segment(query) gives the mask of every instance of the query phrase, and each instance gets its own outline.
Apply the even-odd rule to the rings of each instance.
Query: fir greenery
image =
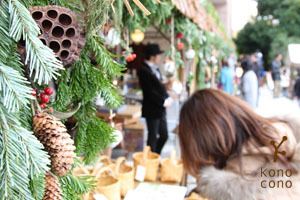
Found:
[[[45,173],[50,163],[47,153],[42,150],[43,146],[33,135],[30,122],[27,117],[32,115],[28,105],[31,98],[32,100],[31,89],[24,75],[20,57],[16,50],[16,45],[15,41],[18,41],[20,32],[29,40],[35,40],[36,34],[36,24],[31,21],[28,17],[28,12],[24,6],[20,1],[1,1],[0,20],[0,92],[0,118],[1,122],[0,127],[0,178],[1,182],[0,189],[0,198],[8,200],[29,199],[39,199],[43,196],[44,180]],[[31,64],[37,62],[31,59],[36,58],[33,54],[38,52],[32,49],[30,60]],[[27,11],[21,15],[13,16],[25,10]],[[44,76],[53,76],[47,72],[44,72]],[[32,70],[36,71],[36,65],[32,65]],[[45,63],[45,66],[50,66],[49,63]]]
[[[86,193],[95,188],[95,182],[91,180],[93,178],[89,176],[79,176],[79,177],[68,174],[67,176],[63,177],[60,178],[60,183],[62,190],[63,194],[63,198],[67,200],[78,200],[83,199],[79,197],[83,195]]]

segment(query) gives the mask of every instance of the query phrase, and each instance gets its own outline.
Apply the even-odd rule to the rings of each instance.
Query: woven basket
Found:
[[[183,170],[183,164],[181,160],[176,158],[176,151],[172,151],[170,157],[170,158],[163,159],[161,163],[161,181],[166,182],[175,182],[177,183],[181,181],[182,180]]]
[[[112,162],[110,158],[107,156],[101,156],[101,158],[100,156],[96,165],[95,165],[91,174],[95,176],[96,176],[96,175],[100,169],[108,166],[112,166]]]
[[[134,166],[136,170],[137,168],[137,166],[140,165],[145,167],[146,169],[145,181],[156,181],[157,177],[160,159],[160,158],[159,154],[151,152],[150,148],[149,146],[145,146],[143,152],[138,152],[133,154]]]
[[[99,170],[95,177],[98,182],[97,181],[97,186],[95,190],[95,193],[99,193],[104,195],[108,200],[119,200],[121,199],[120,190],[120,183],[117,178],[114,177],[114,174],[110,166],[106,167],[105,167]]]
[[[121,157],[117,159],[115,167],[115,173],[120,182],[121,192],[121,196],[124,197],[125,197],[129,190],[132,190],[134,187],[134,171],[133,167],[126,165],[126,161],[125,157]]]

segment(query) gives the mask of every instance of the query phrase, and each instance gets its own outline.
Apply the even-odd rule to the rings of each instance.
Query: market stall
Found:
[[[141,199],[141,195],[149,194],[149,199],[184,199],[187,189],[179,184],[185,182],[182,162],[173,151],[168,159],[160,159],[160,155],[154,153],[144,145],[145,124],[141,123],[141,93],[137,79],[137,72],[143,59],[143,44],[150,42],[159,43],[165,54],[162,67],[164,84],[171,96],[180,101],[186,99],[195,90],[203,87],[204,76],[203,69],[208,66],[214,69],[217,64],[214,60],[220,60],[231,48],[215,22],[198,1],[166,1],[114,1],[106,0],[102,1],[34,0],[30,1],[11,0],[2,2],[0,15],[1,41],[0,60],[1,103],[0,110],[2,123],[0,127],[2,141],[1,150],[1,179],[4,185],[0,192],[0,196],[6,199],[20,199],[18,193],[22,193],[22,199],[97,199],[118,200],[124,198],[128,200]],[[117,146],[126,150],[125,158],[110,159],[111,149]],[[218,49],[218,53],[213,55],[214,49]],[[104,160],[102,154],[108,155]],[[204,17],[198,17],[200,12]]]

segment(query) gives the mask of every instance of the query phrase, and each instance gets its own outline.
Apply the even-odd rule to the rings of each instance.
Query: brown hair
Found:
[[[223,58],[222,61],[222,67],[226,66],[227,68],[229,66],[228,61],[227,59]]]
[[[241,168],[242,145],[251,138],[255,140],[259,146],[266,146],[270,147],[270,141],[273,139],[270,133],[276,131],[272,124],[279,120],[264,118],[258,115],[244,102],[238,98],[218,90],[209,89],[205,89],[197,92],[185,102],[181,109],[179,129],[179,136],[183,162],[184,166],[188,173],[196,176],[202,166],[213,165],[220,169],[226,166],[227,160],[233,156],[238,156]]]

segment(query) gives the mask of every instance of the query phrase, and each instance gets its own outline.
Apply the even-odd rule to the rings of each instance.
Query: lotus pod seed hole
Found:
[[[52,22],[48,20],[44,20],[42,23],[42,25],[43,29],[47,32],[51,29],[52,25]]]
[[[69,40],[65,40],[62,42],[62,46],[65,48],[70,48],[71,46],[71,41]]]
[[[39,20],[43,17],[43,13],[41,11],[37,11],[32,14],[33,19],[38,20]]]
[[[66,26],[71,24],[72,23],[72,19],[69,15],[65,14],[61,14],[59,17],[59,21],[62,25],[66,25]]]
[[[55,53],[59,52],[60,48],[60,47],[59,43],[55,41],[51,41],[50,43],[50,47],[54,52]]]
[[[65,50],[63,50],[60,55],[61,58],[63,59],[67,59],[69,55],[69,52]]]
[[[18,44],[20,47],[25,47],[25,39],[24,41],[23,39],[19,41]]]
[[[69,28],[66,32],[66,36],[70,38],[75,36],[75,29],[73,28]]]
[[[45,40],[44,39],[40,39],[44,45],[47,45]]]
[[[51,19],[56,19],[58,15],[57,11],[55,10],[49,10],[47,13],[48,17],[53,18]]]
[[[54,29],[53,27],[52,34],[53,36],[57,38],[59,38],[63,36],[64,35],[64,31],[63,28],[62,28],[58,26],[57,25]]]

